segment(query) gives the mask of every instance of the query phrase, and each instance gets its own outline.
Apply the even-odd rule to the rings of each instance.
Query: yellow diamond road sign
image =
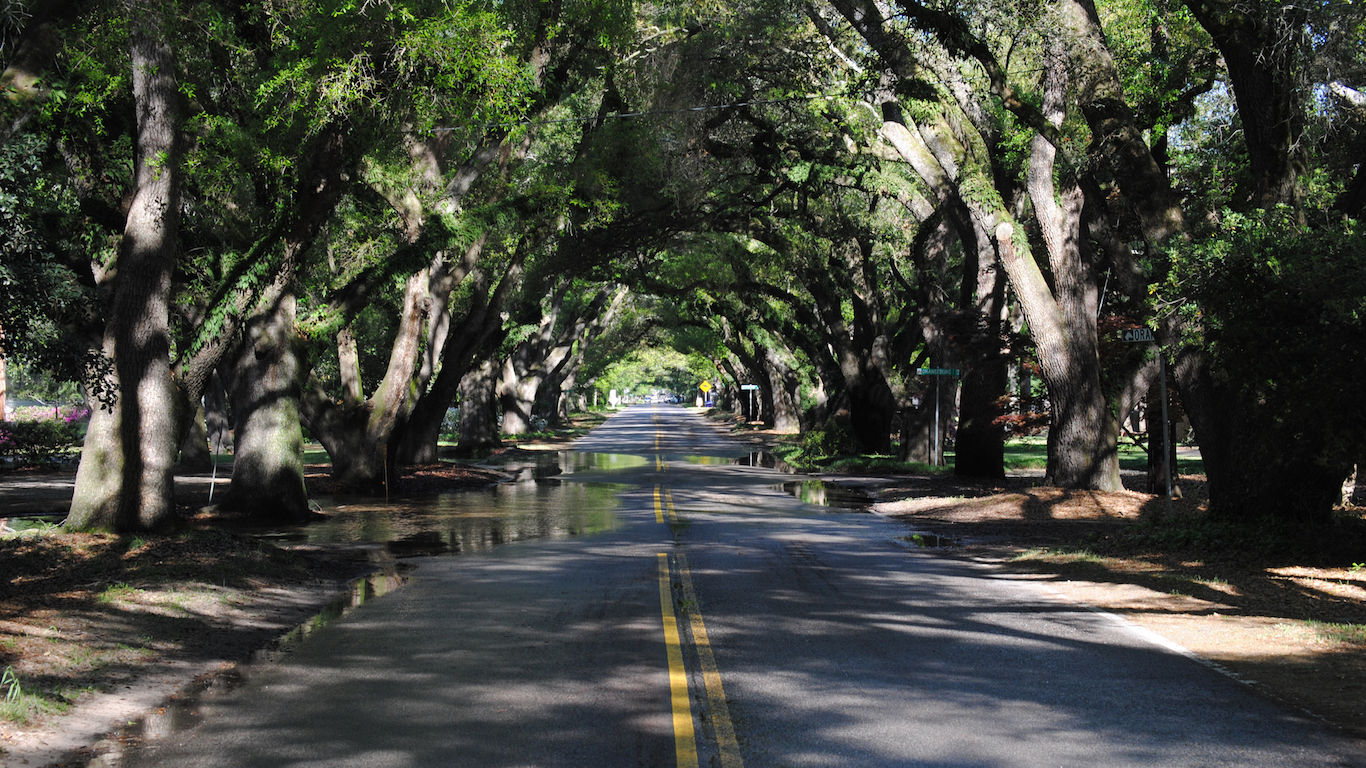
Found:
[[[700,383],[699,388],[704,392],[708,392],[713,388],[709,381],[704,380]]]

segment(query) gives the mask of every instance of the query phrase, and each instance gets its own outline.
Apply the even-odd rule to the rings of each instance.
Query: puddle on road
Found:
[[[339,497],[317,499],[318,508],[328,519],[305,526],[278,529],[264,535],[267,539],[289,543],[326,544],[349,543],[380,543],[394,557],[424,556],[485,551],[514,541],[587,535],[609,531],[619,527],[617,494],[624,486],[609,484],[564,483],[553,479],[536,479],[438,495],[428,498],[392,500],[388,503],[367,497]]]
[[[796,469],[784,460],[766,451],[755,451],[745,456],[731,460],[733,465],[757,467],[772,469],[787,474],[796,474]]]
[[[35,514],[22,514],[0,518],[0,533],[21,533],[29,531],[39,532],[49,530],[61,523],[66,517],[65,513],[59,514],[39,513]]]
[[[782,491],[808,504],[836,508],[849,511],[868,511],[873,502],[872,498],[860,490],[837,485],[819,480],[805,480],[784,483],[778,486]]]
[[[567,451],[558,454],[558,465],[566,475],[592,471],[622,471],[642,468],[653,464],[654,458],[640,455],[578,452]]]
[[[733,465],[739,460],[729,456],[701,455],[688,455],[681,458],[682,462],[687,464],[703,466],[728,466]]]
[[[475,465],[511,475],[514,483],[551,478],[562,475],[596,471],[625,471],[645,467],[653,463],[653,458],[641,455],[564,451],[543,451],[521,455],[511,460],[484,463]]]
[[[959,546],[962,541],[950,537],[932,533],[916,532],[905,536],[896,537],[898,539],[922,548],[946,548]]]

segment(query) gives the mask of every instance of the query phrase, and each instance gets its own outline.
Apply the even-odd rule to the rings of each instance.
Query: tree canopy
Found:
[[[1002,442],[1011,423],[1047,423],[1050,481],[1068,487],[1117,489],[1119,425],[1140,402],[1166,396],[1155,355],[1167,354],[1205,459],[1216,513],[1323,519],[1342,480],[1366,450],[1366,412],[1356,405],[1366,345],[1362,303],[1366,15],[1359,4],[1148,0],[1052,0],[1001,4],[850,0],[673,3],[389,0],[61,2],[5,1],[0,16],[0,222],[0,354],[83,384],[95,409],[137,419],[146,350],[120,352],[164,314],[151,354],[167,371],[170,433],[194,443],[201,402],[232,413],[240,459],[231,500],[261,513],[303,518],[302,429],[325,444],[344,483],[375,490],[388,463],[433,460],[447,410],[460,406],[463,443],[486,445],[541,418],[553,421],[597,390],[645,386],[690,393],[701,378],[759,388],[761,418],[785,431],[838,430],[860,451],[928,460],[925,435],[957,424],[957,472],[1000,476]],[[116,426],[91,430],[85,456],[102,456],[102,491],[77,521],[88,528],[150,528],[160,522],[111,509],[148,504],[162,480],[129,474],[133,455],[161,455]],[[165,290],[152,292],[131,248],[140,231],[165,235]],[[169,179],[149,230],[135,201]],[[1163,351],[1119,342],[1121,330],[1153,329]],[[962,371],[946,388],[917,373],[922,367]],[[163,79],[161,97],[137,84],[152,69]]]

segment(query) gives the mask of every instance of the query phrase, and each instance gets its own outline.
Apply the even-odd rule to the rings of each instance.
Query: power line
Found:
[[[527,120],[484,124],[483,128],[530,126],[591,122],[599,120],[634,118],[638,117],[712,111],[734,108],[833,98],[846,95],[841,93],[831,93],[763,100],[756,100],[715,105],[707,105],[687,108],[618,113],[589,117],[531,121]],[[429,130],[434,133],[467,130],[463,127],[437,127]]]

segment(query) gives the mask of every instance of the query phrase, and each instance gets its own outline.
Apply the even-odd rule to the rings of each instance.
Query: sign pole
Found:
[[[1140,342],[1153,343],[1158,346],[1159,356],[1159,368],[1161,383],[1161,409],[1163,444],[1163,453],[1161,466],[1165,467],[1166,491],[1166,505],[1168,517],[1172,517],[1172,475],[1176,470],[1175,449],[1171,442],[1171,434],[1168,407],[1167,375],[1165,359],[1165,352],[1150,328],[1139,327],[1122,331],[1121,337],[1124,342]]]
[[[935,377],[935,394],[934,423],[931,431],[927,436],[928,443],[927,448],[933,466],[939,466],[939,456],[941,449],[940,420],[940,377],[947,376],[958,376],[962,372],[958,369],[924,368],[918,368],[917,375]]]
[[[932,461],[932,466],[939,466],[939,461],[941,440],[939,432],[940,426],[940,377],[936,376],[935,379],[936,384],[935,399],[935,413],[933,429],[933,449],[931,457]]]
[[[1167,465],[1170,458],[1172,462],[1166,468],[1165,476],[1166,480],[1166,503],[1168,518],[1173,517],[1172,498],[1173,493],[1172,480],[1173,473],[1178,468],[1174,466],[1177,462],[1175,446],[1171,443],[1172,437],[1168,412],[1167,375],[1164,350],[1159,345],[1159,362],[1161,383],[1162,405],[1161,412],[1163,424],[1163,448],[1164,452],[1163,463]]]

